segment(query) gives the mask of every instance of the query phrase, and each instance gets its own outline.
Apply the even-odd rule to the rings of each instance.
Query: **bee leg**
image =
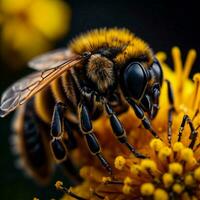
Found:
[[[51,127],[51,136],[57,138],[61,136],[64,130],[64,111],[66,108],[64,104],[60,102],[58,103],[56,103],[54,107],[54,110],[52,118]]]
[[[117,117],[108,103],[105,103],[105,109],[109,117],[111,126],[113,131],[120,143],[125,144],[132,153],[138,158],[145,158],[147,157],[138,152],[137,151],[132,145],[128,143],[127,138],[126,132],[123,127],[121,123]]]
[[[62,167],[67,176],[71,178],[75,184],[80,183],[82,180],[81,176],[80,176],[77,168],[72,161],[69,155],[65,161],[61,163],[61,167]],[[67,135],[67,137],[65,137],[64,136],[63,141],[69,151],[75,149],[77,146],[77,142],[75,137],[74,136],[72,126],[73,126],[72,123],[65,118],[64,119],[64,129]]]
[[[50,142],[50,148],[54,158],[58,164],[59,163],[60,163],[66,160],[67,156],[67,150],[66,146],[62,140],[61,138],[56,138],[54,136]]]
[[[90,119],[87,107],[83,104],[85,103],[80,103],[78,109],[79,109],[79,113],[80,127],[81,131],[83,134],[87,143],[89,149],[92,154],[97,156],[101,163],[104,167],[109,173],[110,174],[112,174],[112,169],[110,165],[106,160],[103,155],[102,155],[100,146],[96,137],[93,132],[92,124]]]
[[[150,121],[144,114],[144,112],[141,107],[136,104],[133,100],[127,97],[127,100],[128,102],[134,110],[136,115],[140,120],[141,118],[142,123],[145,128],[146,129],[150,131],[152,135],[156,138],[160,138],[159,137],[155,131],[153,129]]]
[[[172,128],[172,115],[175,110],[174,105],[174,97],[172,87],[170,82],[168,81],[170,80],[165,80],[167,84],[168,92],[168,98],[170,106],[168,112],[168,141],[171,146]]]
[[[60,102],[55,105],[53,114],[52,118],[51,127],[51,135],[52,139],[50,143],[50,147],[52,152],[55,159],[58,163],[63,162],[67,157],[67,150],[66,146],[63,141],[62,138],[64,131],[64,109],[66,109],[65,105],[62,103]]]
[[[71,126],[70,122],[65,118],[64,119],[64,130],[67,134],[67,140],[66,138],[65,144],[66,144],[68,149],[71,150],[76,148],[77,146],[76,138],[74,136]]]

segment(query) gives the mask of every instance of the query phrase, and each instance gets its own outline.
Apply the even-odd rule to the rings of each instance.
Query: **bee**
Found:
[[[28,63],[29,67],[37,71],[19,80],[5,91],[1,99],[0,108],[0,115],[2,118],[17,108],[17,113],[14,120],[14,129],[18,137],[18,143],[20,143],[23,159],[27,167],[29,174],[41,181],[47,180],[51,173],[53,164],[66,162],[67,156],[67,152],[76,145],[76,140],[73,132],[78,131],[85,140],[90,152],[97,157],[108,172],[112,174],[112,168],[104,156],[101,152],[100,144],[97,139],[93,131],[92,120],[99,119],[105,112],[109,119],[113,132],[120,143],[124,144],[137,158],[145,158],[145,156],[136,150],[127,140],[126,132],[118,118],[119,114],[125,112],[131,107],[145,128],[150,131],[154,137],[158,137],[151,124],[151,120],[156,117],[159,107],[159,100],[160,90],[163,80],[163,75],[162,68],[148,44],[126,29],[112,28],[104,28],[90,31],[77,37],[70,42],[67,48],[55,50],[35,58]],[[173,97],[169,87],[170,103],[173,104]]]

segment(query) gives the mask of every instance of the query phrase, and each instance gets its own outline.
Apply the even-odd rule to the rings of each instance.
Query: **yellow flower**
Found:
[[[57,40],[66,34],[69,29],[70,17],[71,16],[70,9],[67,3],[66,3],[61,0],[17,0],[19,1],[11,0],[1,0],[0,5],[0,12],[1,40],[1,46],[4,59],[9,62],[13,62],[15,65],[22,61],[27,61],[32,57],[38,54],[48,50],[52,47],[54,41]]]
[[[163,66],[164,74],[164,78],[170,80],[174,91],[175,103],[175,110],[172,116],[172,123],[171,127],[172,135],[168,135],[169,130],[168,115],[169,106],[166,83],[163,83],[160,100],[160,109],[158,115],[152,122],[155,130],[161,139],[156,139],[152,137],[150,133],[143,128],[131,109],[119,117],[125,128],[128,136],[129,142],[135,146],[140,152],[148,157],[144,159],[135,158],[135,157],[113,138],[112,131],[108,120],[104,117],[96,121],[94,129],[97,136],[102,145],[102,151],[114,169],[113,176],[109,176],[102,168],[98,162],[87,153],[87,148],[82,142],[81,150],[77,149],[74,153],[73,158],[79,160],[78,164],[84,165],[81,170],[80,173],[84,180],[82,184],[72,188],[71,191],[77,195],[87,199],[128,199],[153,199],[157,200],[180,199],[185,200],[198,199],[200,195],[200,191],[199,187],[200,181],[200,167],[199,163],[200,157],[200,135],[198,134],[200,125],[200,115],[199,111],[200,101],[200,92],[199,88],[200,78],[200,74],[194,74],[194,83],[188,77],[196,55],[194,50],[189,51],[184,67],[182,65],[182,61],[179,48],[175,47],[172,50],[172,56],[175,70],[173,72],[165,62],[166,58],[166,54],[162,52],[157,53],[157,57]],[[63,200],[73,199],[68,195],[64,195]]]

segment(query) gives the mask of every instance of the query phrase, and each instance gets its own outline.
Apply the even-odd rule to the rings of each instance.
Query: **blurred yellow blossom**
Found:
[[[0,0],[0,12],[1,40],[1,46],[2,58],[8,63],[14,66],[22,64],[34,56],[50,49],[53,47],[54,42],[62,37],[68,32],[69,28],[71,13],[70,9],[67,3],[61,0]]]
[[[125,128],[130,142],[142,153],[148,157],[145,159],[136,158],[114,139],[112,133],[108,120],[103,117],[95,122],[94,131],[102,145],[102,150],[106,158],[111,164],[113,168],[113,176],[109,176],[106,172],[94,158],[87,154],[87,149],[82,142],[81,148],[74,151],[74,160],[78,159],[77,163],[83,166],[80,173],[84,180],[82,184],[74,187],[69,190],[85,199],[103,199],[110,200],[118,199],[122,200],[145,199],[163,200],[178,199],[186,200],[199,199],[200,193],[200,168],[199,164],[200,156],[200,137],[199,132],[200,122],[200,115],[199,111],[200,101],[200,89],[199,91],[200,74],[195,74],[193,83],[188,77],[196,56],[196,50],[190,50],[183,66],[182,62],[181,53],[178,47],[172,48],[172,56],[174,64],[174,71],[170,69],[166,62],[166,53],[160,52],[156,55],[163,67],[164,73],[164,78],[170,80],[174,91],[175,103],[175,111],[172,117],[172,127],[171,125],[172,134],[169,143],[168,130],[169,130],[168,117],[169,104],[168,100],[166,83],[164,82],[161,92],[159,113],[152,123],[155,130],[161,139],[152,138],[151,134],[142,127],[140,122],[136,117],[134,113],[130,110],[119,117]],[[63,200],[73,199],[67,194],[63,196]]]

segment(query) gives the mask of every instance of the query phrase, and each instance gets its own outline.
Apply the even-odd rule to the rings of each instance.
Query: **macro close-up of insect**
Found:
[[[0,0],[0,68],[1,72],[0,91],[0,169],[1,173],[0,192],[2,199],[27,200],[54,199],[71,200],[75,199],[84,200],[193,200],[200,199],[200,84],[199,30],[195,25],[198,18],[197,4],[193,1],[189,2],[151,1],[136,1],[132,0],[114,1],[31,0]]]
[[[39,180],[43,181],[49,178],[51,171],[52,162],[61,163],[67,159],[67,152],[76,146],[75,133],[81,134],[86,141],[90,152],[97,157],[109,173],[112,174],[111,166],[101,152],[100,144],[93,133],[92,120],[99,118],[104,113],[106,113],[114,133],[119,141],[126,146],[137,158],[145,158],[145,156],[137,151],[127,140],[126,132],[118,118],[117,115],[128,110],[129,105],[134,110],[136,115],[141,121],[143,125],[154,137],[158,137],[151,124],[151,120],[156,116],[159,108],[159,103],[160,87],[162,86],[163,78],[162,68],[147,43],[142,40],[126,29],[111,28],[109,29],[104,28],[90,31],[77,37],[69,44],[68,48],[59,49],[37,57],[30,61],[28,65],[37,71],[16,82],[4,92],[1,99],[0,116],[4,117],[12,111],[18,108],[13,124],[14,130],[23,151],[22,155],[30,174]],[[173,103],[173,98],[169,82],[169,98],[172,105]]]

